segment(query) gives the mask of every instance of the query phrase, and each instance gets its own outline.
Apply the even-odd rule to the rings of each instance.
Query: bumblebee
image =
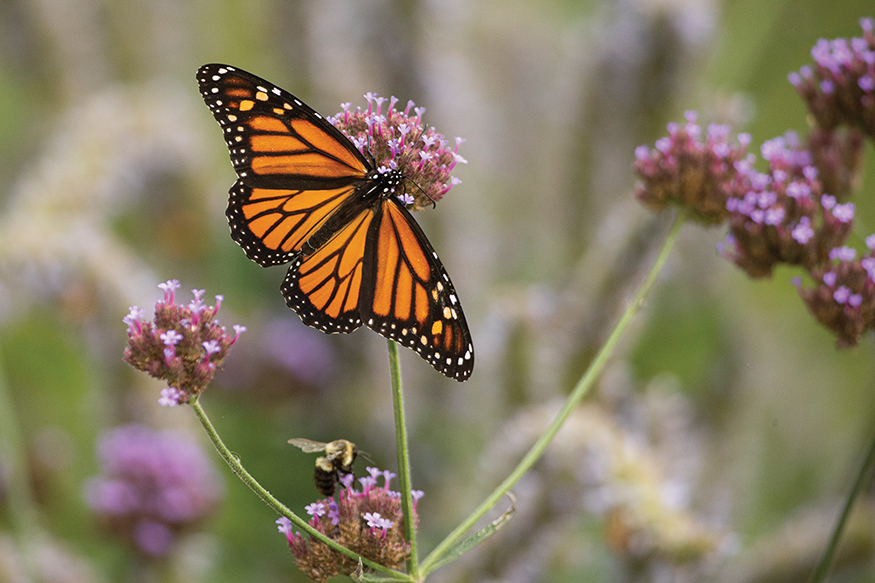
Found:
[[[354,443],[343,439],[336,440],[329,443],[324,443],[303,438],[293,438],[287,442],[301,449],[306,453],[325,452],[324,456],[318,457],[315,462],[314,481],[317,490],[323,495],[329,497],[333,496],[337,484],[341,477],[352,473],[352,466],[359,452]]]

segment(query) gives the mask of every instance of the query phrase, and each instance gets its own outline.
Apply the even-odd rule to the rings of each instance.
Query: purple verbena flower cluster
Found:
[[[687,111],[685,124],[668,123],[668,137],[659,138],[653,150],[643,145],[636,149],[634,167],[640,180],[636,187],[636,196],[643,204],[658,212],[670,204],[677,204],[689,209],[692,219],[709,225],[722,223],[728,216],[727,199],[734,194],[732,190],[737,173],[736,164],[746,158],[746,149],[751,137],[745,134],[739,134],[737,145],[729,142],[729,127],[712,123],[704,137],[700,127],[696,122],[696,112]]]
[[[738,174],[734,183],[733,194],[727,201],[730,234],[719,249],[722,255],[746,271],[753,278],[770,276],[775,263],[787,263],[811,268],[827,260],[830,249],[844,244],[851,230],[854,208],[852,203],[838,204],[834,196],[823,193],[818,177],[818,168],[813,165],[811,153],[802,146],[794,132],[763,143],[761,150],[770,167],[767,173],[759,173],[752,167],[753,155],[735,164]]]
[[[799,72],[790,73],[788,79],[805,100],[818,125],[826,130],[841,126],[857,128],[875,140],[875,32],[875,18],[861,18],[860,23],[864,36],[849,39],[840,38],[833,40],[820,39],[811,50],[811,55],[815,62],[813,67],[809,65],[803,66]]]
[[[216,295],[216,306],[205,306],[202,298],[205,290],[193,290],[194,300],[185,306],[175,304],[175,292],[180,286],[178,280],[170,280],[158,286],[164,291],[164,300],[156,303],[154,321],[144,320],[145,312],[137,306],[132,306],[129,313],[123,320],[128,326],[128,340],[123,359],[134,367],[168,383],[168,388],[162,390],[159,402],[166,407],[188,402],[202,391],[212,379],[226,357],[230,348],[245,330],[244,326],[235,325],[233,337],[215,319],[221,305],[222,296]]]
[[[409,101],[403,111],[396,110],[397,98],[391,97],[384,114],[383,105],[386,99],[374,93],[366,93],[365,97],[368,103],[366,111],[359,107],[352,111],[350,102],[342,104],[343,111],[327,119],[350,138],[367,159],[373,158],[378,168],[401,170],[406,178],[403,193],[397,193],[398,198],[413,210],[419,210],[432,205],[461,180],[449,175],[457,163],[468,163],[457,151],[464,139],[455,137],[455,147],[451,149],[447,140],[431,127],[423,127],[422,115],[426,109]]]
[[[332,497],[309,504],[305,509],[311,517],[310,526],[365,558],[393,569],[400,568],[409,555],[410,547],[404,536],[403,519],[400,493],[389,489],[389,483],[394,474],[390,472],[368,467],[369,476],[359,479],[361,491],[353,489],[354,476],[350,473],[341,479],[343,486],[336,502]],[[284,517],[276,521],[286,538],[297,565],[306,576],[314,581],[322,582],[341,573],[348,575],[356,570],[358,564],[350,558],[331,549],[323,543],[311,537],[306,538],[298,532],[292,532],[292,523]],[[413,491],[414,503],[414,524],[418,523],[415,504],[422,495],[422,491]],[[383,480],[382,487],[377,483],[382,476]]]
[[[156,432],[142,425],[133,424],[115,428],[104,433],[98,444],[101,474],[86,481],[85,494],[88,503],[105,529],[127,542],[138,553],[154,559],[171,553],[180,534],[196,527],[212,514],[223,495],[221,479],[209,459],[195,441],[185,434],[170,431]]]
[[[695,123],[695,113],[686,113],[686,125],[668,124],[669,136],[658,139],[654,150],[641,145],[636,151],[637,197],[650,208],[660,211],[669,202],[681,205],[692,218],[711,225],[726,221],[730,232],[717,250],[753,278],[769,277],[778,263],[804,266],[816,285],[808,290],[797,279],[796,288],[816,319],[837,334],[839,347],[855,345],[866,330],[875,329],[875,257],[872,252],[858,260],[853,250],[845,246],[852,230],[855,206],[847,201],[859,182],[864,137],[875,138],[875,19],[861,19],[863,38],[822,40],[811,50],[816,63],[788,76],[790,81],[805,100],[816,123],[804,141],[792,133],[765,142],[760,150],[769,167],[764,173],[755,169],[756,156],[744,153],[750,137],[740,133],[737,147],[730,146],[724,126],[710,126],[705,142],[700,138],[702,131]],[[875,241],[871,236],[867,241],[871,251]]]
[[[809,272],[817,285],[811,289],[802,286],[801,278],[795,278],[794,282],[801,297],[817,320],[837,335],[837,342],[840,347],[855,346],[866,330],[875,330],[875,249],[875,234],[865,239],[869,252],[861,258],[857,260],[855,250],[848,247],[834,248],[830,254],[830,261],[818,266]]]

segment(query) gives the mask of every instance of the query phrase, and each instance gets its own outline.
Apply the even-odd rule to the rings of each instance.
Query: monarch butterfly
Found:
[[[292,262],[280,289],[287,304],[308,325],[327,333],[350,333],[365,323],[370,329],[415,351],[438,371],[461,382],[470,378],[475,357],[468,327],[454,287],[428,239],[396,194],[406,177],[399,169],[379,172],[345,134],[293,95],[254,75],[224,64],[203,65],[196,74],[202,96],[223,130],[238,179],[231,188],[227,215],[231,234],[249,258],[264,267]]]

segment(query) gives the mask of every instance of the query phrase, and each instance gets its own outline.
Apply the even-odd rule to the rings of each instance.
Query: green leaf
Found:
[[[461,540],[452,546],[435,561],[430,567],[429,572],[433,571],[447,563],[455,560],[493,534],[507,522],[515,512],[515,497],[508,491],[507,495],[511,503],[509,509],[493,522],[477,532]],[[428,575],[425,572],[423,576]]]

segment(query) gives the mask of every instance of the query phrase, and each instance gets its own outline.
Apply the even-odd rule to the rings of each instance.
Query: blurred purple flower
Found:
[[[301,380],[313,386],[320,386],[328,384],[334,376],[338,366],[337,357],[333,346],[323,335],[314,333],[310,329],[300,325],[299,321],[286,318],[271,321],[266,327],[261,344],[263,352],[266,356]]]
[[[809,271],[815,285],[809,288],[804,288],[800,279],[794,282],[798,292],[812,314],[822,324],[836,334],[838,347],[855,346],[866,330],[875,330],[875,253],[872,249],[875,244],[875,238],[871,236],[867,238],[868,253],[860,259],[856,259],[856,251],[848,246],[832,249],[829,253],[830,261]]]
[[[801,265],[809,269],[827,260],[830,249],[843,245],[851,231],[854,205],[837,205],[834,196],[823,195],[818,169],[812,165],[812,154],[793,132],[765,142],[760,150],[769,164],[768,173],[759,173],[748,163],[738,165],[738,172],[732,190],[734,194],[728,201],[730,232],[720,250],[721,255],[736,264],[754,278],[770,276],[775,265],[779,263]]]
[[[820,39],[811,50],[814,66],[807,65],[788,76],[790,82],[805,100],[810,111],[821,128],[831,130],[839,126],[845,126],[858,129],[875,139],[875,49],[875,38],[871,18],[862,18],[860,22],[864,36],[850,39],[839,38],[831,41]]]
[[[747,158],[746,149],[751,138],[746,134],[739,134],[736,145],[729,142],[729,127],[711,123],[703,140],[700,127],[696,123],[697,114],[689,110],[685,115],[687,123],[683,125],[672,123],[668,124],[669,136],[658,139],[653,150],[641,145],[636,149],[634,167],[639,180],[635,188],[637,199],[657,213],[672,203],[686,208],[695,220],[708,225],[720,223],[728,217],[727,200],[735,194],[732,189],[737,172],[737,165]]]
[[[156,432],[142,425],[133,424],[115,428],[104,433],[97,446],[101,470],[99,475],[88,480],[85,485],[85,496],[88,504],[108,531],[123,538],[139,552],[152,558],[168,555],[181,533],[197,526],[212,514],[223,495],[221,477],[198,444],[185,434],[171,431]]]

